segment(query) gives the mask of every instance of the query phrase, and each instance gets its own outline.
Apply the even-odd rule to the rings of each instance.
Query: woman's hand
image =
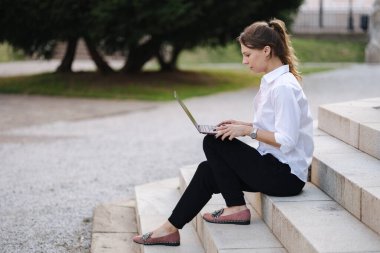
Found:
[[[217,138],[221,136],[222,141],[223,140],[228,137],[229,140],[232,140],[234,138],[247,135],[251,132],[252,128],[252,127],[248,125],[235,124],[229,123],[231,124],[223,124],[217,127],[216,129],[217,133],[215,136],[215,138]],[[223,121],[226,122],[228,121]]]
[[[241,125],[252,126],[252,123],[242,122],[243,121],[230,120],[227,120],[223,121],[217,125],[219,127],[223,125],[229,125],[227,124],[237,125]]]

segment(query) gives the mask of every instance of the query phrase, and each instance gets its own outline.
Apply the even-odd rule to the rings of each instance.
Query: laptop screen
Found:
[[[187,108],[185,104],[181,101],[177,95],[176,91],[174,91],[174,96],[184,110],[185,112],[193,123],[198,130],[198,125],[194,118],[190,112]]]

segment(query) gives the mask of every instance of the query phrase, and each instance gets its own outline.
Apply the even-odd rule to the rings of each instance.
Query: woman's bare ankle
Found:
[[[168,221],[166,221],[163,225],[163,226],[167,232],[172,233],[176,232],[177,230],[178,232],[178,229]]]
[[[233,206],[225,208],[224,213],[222,214],[227,215],[232,214],[234,213],[248,209],[249,208],[245,205],[241,205],[239,206]]]

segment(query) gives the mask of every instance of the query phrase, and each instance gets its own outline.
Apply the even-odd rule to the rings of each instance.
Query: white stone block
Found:
[[[366,188],[362,190],[362,221],[370,227],[375,231],[380,234],[380,187],[374,187],[370,188]]]
[[[196,170],[198,165],[190,165],[188,166],[182,167],[180,170],[180,190],[181,194],[182,194],[189,184]]]
[[[380,161],[372,157],[362,153],[355,154],[351,153],[349,154],[315,154],[312,167],[312,182],[320,188],[336,201],[349,211],[359,219],[361,218],[361,189],[364,187],[373,187],[380,186]]]
[[[314,139],[314,154],[318,154],[322,153],[329,154],[336,154],[343,153],[347,154],[352,153],[359,153],[361,152],[357,149],[349,145],[334,137],[330,136],[315,136]]]
[[[137,226],[136,222],[135,209],[133,208],[114,205],[100,205],[95,208],[94,214],[93,233],[137,233]]]
[[[165,215],[169,217],[176,204],[179,199],[179,178],[173,178],[152,183],[141,185],[135,187],[135,192],[137,204],[137,212],[140,216],[146,214],[151,215],[155,214],[160,215]]]
[[[258,213],[261,218],[262,216],[262,202],[261,197],[262,197],[260,192],[244,192],[244,195],[246,200],[255,210]]]
[[[380,123],[380,98],[374,98],[372,99],[368,99],[325,105],[319,106],[319,119],[318,124],[320,129],[351,145],[356,148],[359,148],[360,132],[360,125],[368,123]]]
[[[311,201],[315,201],[332,200],[324,194],[319,190],[312,184],[306,182],[306,184],[302,191],[299,195],[295,196],[287,197],[278,197],[270,196],[260,193],[250,193],[246,192],[245,194],[248,201],[254,208],[259,214],[271,230],[273,227],[273,217],[272,219],[273,211],[273,203],[280,202],[294,202]]]
[[[265,224],[260,218],[258,214],[250,207],[251,211],[251,224],[242,226],[241,225],[219,224],[208,223],[200,220],[202,224],[199,226],[203,231],[201,234],[204,240],[204,247],[207,253],[212,253],[223,252],[223,250],[235,250],[239,249],[244,250],[251,250],[251,252],[268,252],[258,250],[271,250],[276,249],[276,252],[284,252],[283,247]],[[224,206],[218,206],[214,205],[212,206],[208,206],[201,212],[201,216],[204,212],[209,212]]]
[[[366,123],[360,125],[359,149],[363,151],[368,154],[372,155],[378,159],[380,159],[380,123]]]
[[[319,128],[324,131],[337,138],[349,144],[354,147],[358,148],[359,138],[359,123],[351,120],[350,119],[338,114],[334,111],[330,111],[328,106],[320,106],[318,115],[319,121]]]
[[[305,253],[314,252],[380,252],[380,238],[379,236],[350,214],[334,201],[301,201],[299,202],[276,202],[274,206],[273,217],[273,232],[289,252],[301,252]]]
[[[327,133],[318,128],[318,120],[314,120],[313,123],[313,135],[314,137],[319,136],[324,136],[328,135]]]
[[[137,233],[93,233],[92,236],[91,249],[91,253],[120,253],[124,252],[133,253],[140,253],[140,246],[132,241],[133,236]]]
[[[220,250],[219,253],[287,253],[287,251],[283,248],[272,248],[270,249],[232,249]]]

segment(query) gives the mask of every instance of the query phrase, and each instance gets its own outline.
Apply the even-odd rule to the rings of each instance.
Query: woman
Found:
[[[254,100],[254,114],[253,123],[249,123],[232,120],[222,121],[217,127],[215,136],[207,135],[204,139],[203,146],[207,161],[200,163],[192,180],[167,221],[161,226],[152,232],[132,238],[136,243],[151,245],[159,244],[163,245],[176,246],[180,244],[180,236],[178,230],[194,218],[215,193],[221,193],[226,202],[227,207],[212,213],[203,214],[203,219],[211,223],[249,225],[251,216],[244,199],[243,191],[256,192],[277,196],[291,196],[299,194],[307,181],[308,168],[311,163],[313,150],[312,127],[312,119],[307,100],[299,83],[300,75],[297,69],[297,61],[284,23],[280,20],[274,19],[268,22],[256,22],[246,28],[238,38],[241,48],[243,59],[242,63],[248,66],[254,73],[266,73],[262,78],[259,91]],[[258,140],[260,146],[256,149],[236,139],[236,137],[248,136]]]

